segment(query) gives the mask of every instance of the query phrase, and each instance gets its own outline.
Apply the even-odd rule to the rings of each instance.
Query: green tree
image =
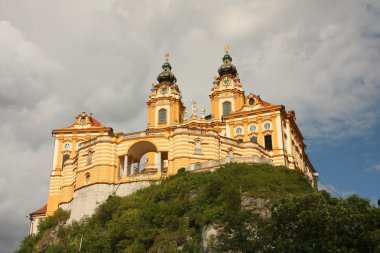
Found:
[[[263,232],[267,242],[266,247],[267,251],[280,252],[372,252],[379,247],[380,243],[378,235],[380,227],[380,213],[378,208],[371,207],[368,200],[363,199],[356,195],[354,195],[345,200],[341,199],[333,198],[326,192],[316,193],[284,199],[273,205],[272,210],[272,215],[267,224]]]

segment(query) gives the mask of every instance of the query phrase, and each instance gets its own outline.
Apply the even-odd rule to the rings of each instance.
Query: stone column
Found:
[[[130,169],[131,175],[135,174],[135,167],[134,169],[133,165],[135,161],[132,157],[131,164],[131,168]]]
[[[157,152],[157,165],[158,163],[157,173],[162,173],[162,163],[161,156],[161,152]]]
[[[124,158],[124,164],[123,173],[123,177],[126,176],[127,176],[128,164],[128,155],[125,155]]]

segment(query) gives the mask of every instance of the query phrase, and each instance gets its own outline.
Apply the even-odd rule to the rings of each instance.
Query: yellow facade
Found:
[[[85,197],[87,189],[100,184],[112,188],[116,193],[120,186],[127,188],[134,183],[160,180],[165,177],[176,174],[180,168],[195,171],[207,169],[214,169],[227,162],[264,162],[276,165],[284,165],[292,169],[300,169],[315,187],[316,182],[315,171],[305,152],[303,137],[296,124],[294,111],[287,112],[284,106],[272,104],[262,100],[258,95],[250,93],[246,97],[235,66],[231,64],[232,59],[226,51],[219,74],[211,86],[210,100],[211,106],[211,115],[205,115],[204,111],[199,113],[196,103],[192,103],[191,113],[184,107],[179,86],[167,59],[158,78],[158,83],[153,85],[147,102],[148,128],[140,132],[115,134],[112,129],[101,124],[90,114],[83,113],[78,115],[71,126],[53,131],[55,144],[46,215],[51,215],[59,207],[70,209],[78,204],[74,202],[76,196]],[[98,190],[93,194],[104,194],[103,190]]]

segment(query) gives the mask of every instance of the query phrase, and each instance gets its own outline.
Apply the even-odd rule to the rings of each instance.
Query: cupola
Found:
[[[162,66],[162,72],[158,75],[157,79],[159,83],[165,82],[176,83],[177,80],[173,73],[171,71],[172,68],[169,62],[169,53],[166,53],[165,56],[165,62]]]
[[[226,74],[234,75],[235,76],[237,75],[237,71],[235,66],[230,62],[232,62],[232,58],[229,54],[229,46],[227,45],[226,44],[224,48],[225,50],[225,54],[223,58],[222,57],[223,63],[219,68],[218,71],[220,76],[222,76]]]

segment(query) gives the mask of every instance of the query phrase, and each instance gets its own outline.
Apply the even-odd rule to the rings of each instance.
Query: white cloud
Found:
[[[216,75],[223,56],[223,44],[230,44],[233,61],[239,71],[246,93],[253,92],[270,102],[287,105],[287,109],[295,109],[304,137],[317,139],[324,143],[333,138],[347,138],[372,131],[380,115],[380,48],[380,4],[375,1],[266,1],[204,1],[195,3],[187,1],[68,1],[60,2],[47,0],[31,1],[20,0],[10,1],[0,0],[0,112],[0,147],[1,170],[0,175],[0,196],[3,201],[0,211],[1,223],[20,228],[16,234],[10,235],[0,230],[0,244],[15,245],[20,240],[21,230],[25,222],[22,216],[39,207],[46,199],[52,150],[50,130],[71,124],[76,115],[83,111],[93,112],[100,121],[118,131],[142,130],[146,127],[146,102],[151,84],[161,69],[164,53],[169,50],[171,63],[186,104],[193,98],[209,111],[209,95],[212,85],[212,77]],[[17,207],[19,213],[10,219],[4,217]],[[20,200],[29,199],[20,204],[13,199],[16,192]]]
[[[364,171],[371,172],[380,172],[380,163],[375,163],[377,164],[374,164],[365,169]]]

